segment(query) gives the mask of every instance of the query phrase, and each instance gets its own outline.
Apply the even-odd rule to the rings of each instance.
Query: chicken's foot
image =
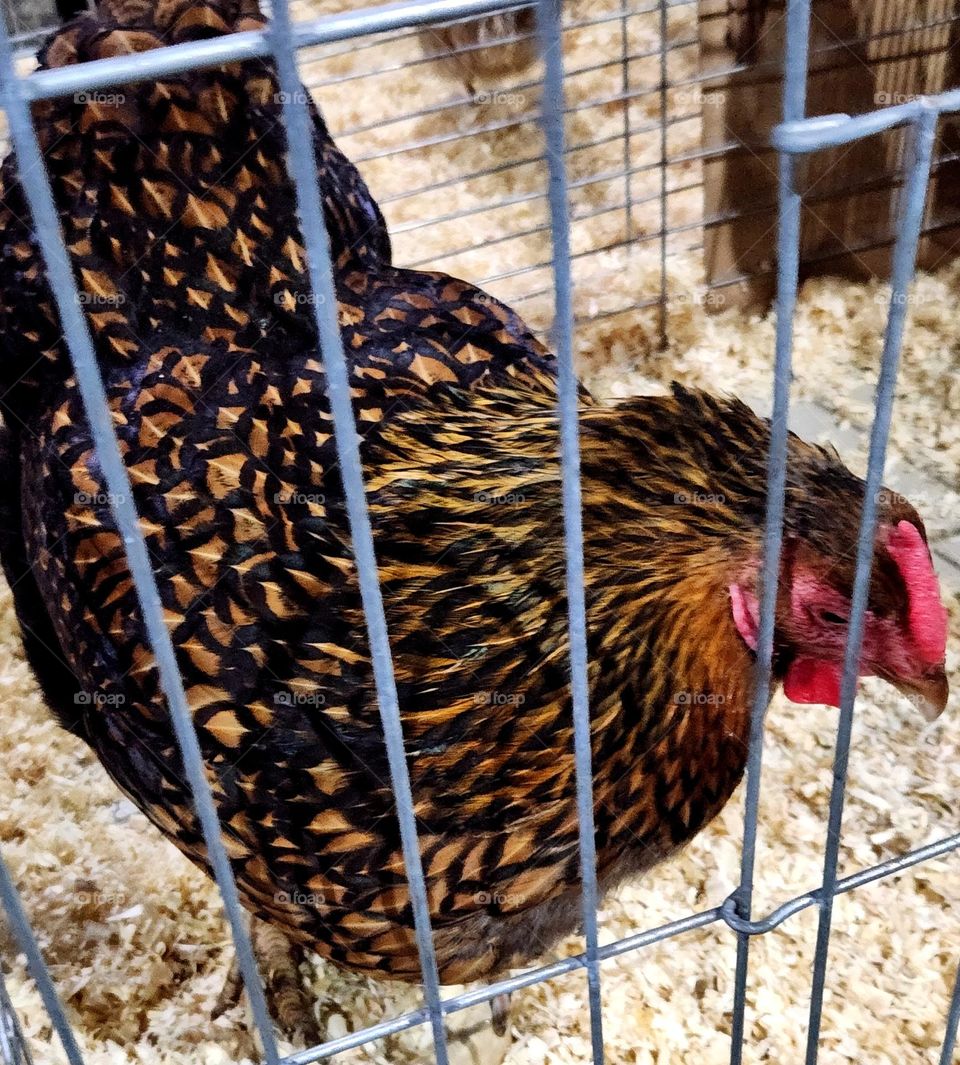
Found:
[[[299,967],[303,957],[303,948],[289,940],[281,931],[262,921],[254,919],[250,922],[251,942],[263,981],[269,1011],[281,1033],[293,1044],[307,1048],[323,1042],[324,1038],[315,1014],[311,997],[303,987]],[[223,988],[211,1013],[215,1019],[240,1002],[242,982],[237,961],[234,957]]]

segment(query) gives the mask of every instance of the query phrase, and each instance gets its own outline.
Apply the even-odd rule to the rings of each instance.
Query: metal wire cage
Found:
[[[437,23],[498,13],[517,6],[508,0],[424,0],[294,23],[285,0],[273,0],[270,31],[244,33],[81,66],[25,75],[18,66],[15,39],[0,27],[2,102],[21,167],[37,176],[25,189],[131,570],[254,1014],[266,1062],[278,1063],[279,1055],[171,641],[111,421],[86,321],[63,240],[30,113],[30,102],[79,91],[89,91],[234,60],[268,56],[276,62],[303,232],[307,243],[314,309],[329,381],[330,399],[415,920],[423,977],[425,1007],[284,1059],[287,1065],[304,1065],[416,1025],[431,1025],[436,1062],[448,1062],[443,1018],[454,1011],[581,968],[587,976],[593,1061],[604,1061],[599,963],[695,928],[723,922],[737,938],[730,1061],[742,1061],[750,943],[805,907],[818,908],[819,924],[813,971],[806,1062],[817,1061],[833,902],[838,895],[960,848],[958,833],[840,879],[837,870],[860,643],[862,639],[875,524],[910,284],[922,227],[938,122],[943,114],[960,112],[960,91],[915,100],[860,116],[804,117],[811,0],[788,0],[782,121],[770,139],[778,157],[777,312],[772,429],[755,703],[753,709],[740,886],[725,902],[601,947],[598,936],[577,417],[573,268],[578,256],[601,255],[619,247],[651,247],[656,292],[628,307],[601,308],[602,315],[657,307],[662,330],[667,299],[667,255],[697,252],[702,219],[670,228],[670,204],[699,188],[696,172],[676,181],[670,159],[669,132],[687,120],[670,85],[670,59],[691,44],[671,21],[691,0],[675,0],[596,16],[621,35],[622,53],[599,68],[619,64],[621,81],[614,98],[588,102],[585,109],[641,98],[654,101],[648,126],[635,124],[629,107],[621,107],[620,128],[588,144],[568,141],[571,111],[566,102],[571,77],[591,75],[591,66],[564,72],[561,14],[553,0],[536,4],[543,70],[539,109],[520,98],[521,114],[492,120],[542,130],[536,152],[519,164],[548,175],[546,193],[518,193],[542,203],[544,214],[532,230],[550,245],[548,257],[481,280],[514,304],[548,295],[559,369],[564,512],[585,951],[450,999],[441,998],[397,697],[334,294],[333,277],[303,94],[298,90],[297,50],[360,48],[374,35],[404,35]],[[752,909],[765,703],[771,675],[776,584],[782,537],[793,319],[798,289],[801,203],[797,174],[802,158],[891,130],[905,130],[909,145],[892,260],[890,301],[877,392],[861,527],[821,884],[757,919]],[[71,1065],[83,1059],[6,865],[0,859],[0,899]],[[6,1062],[30,1062],[15,1015],[0,982],[0,1057]],[[941,1065],[952,1063],[960,1017],[960,969],[939,1054]],[[398,227],[401,260],[417,262],[402,237],[445,223],[416,209]],[[590,174],[590,162],[574,164],[579,154],[610,145],[624,156],[612,173]],[[657,18],[656,46],[630,50],[630,20],[638,14]],[[433,197],[457,176],[448,174],[429,184],[382,197],[388,208],[420,196]],[[617,216],[616,236],[579,250],[580,233],[605,216]],[[582,208],[576,191],[597,184],[611,185],[613,202]],[[639,135],[653,135],[653,157],[636,163],[630,150]],[[462,270],[472,247],[450,251],[445,267]],[[647,62],[653,63],[652,84],[634,80]],[[406,151],[427,150],[430,145],[412,141]],[[670,246],[671,238],[686,233],[686,244]],[[583,176],[569,179],[570,166],[580,166]],[[520,277],[528,291],[512,288]]]

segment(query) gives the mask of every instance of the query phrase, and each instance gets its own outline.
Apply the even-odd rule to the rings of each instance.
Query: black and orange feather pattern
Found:
[[[335,961],[355,969],[414,979],[419,975],[412,920],[299,230],[286,168],[277,86],[269,64],[252,62],[127,88],[103,97],[38,105],[38,117],[62,220],[233,865],[246,905]],[[393,268],[380,209],[315,114],[317,154],[335,257],[340,320],[350,369],[441,977],[454,983],[486,975],[534,955],[577,923],[578,865],[554,361],[513,311],[469,284],[444,275]],[[760,550],[769,426],[738,403],[680,389],[604,408],[583,392],[581,416],[597,845],[603,886],[653,864],[689,839],[728,800],[745,767],[753,657],[731,620],[726,582]],[[4,465],[2,555],[31,660],[59,719],[89,742],[115,780],[180,848],[202,866],[206,858],[125,559],[11,161],[2,173],[0,309]],[[44,51],[47,65],[75,62],[260,24],[246,2],[110,3],[70,24]],[[789,531],[804,549],[835,557],[838,582],[850,579],[849,536],[863,486],[829,452],[792,442]]]

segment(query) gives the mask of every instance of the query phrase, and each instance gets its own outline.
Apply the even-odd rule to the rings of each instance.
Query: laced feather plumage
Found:
[[[268,63],[250,62],[134,86],[101,97],[36,105],[63,224],[238,883],[246,906],[341,965],[413,980],[419,973],[412,918],[313,317],[285,154],[276,81]],[[488,975],[533,956],[577,924],[579,883],[554,361],[513,310],[457,278],[395,268],[382,216],[356,169],[341,155],[314,111],[315,142],[400,701],[441,978],[452,983]],[[754,657],[731,618],[728,585],[760,552],[769,426],[738,402],[676,387],[672,395],[603,406],[582,391],[583,480],[597,850],[603,886],[651,865],[691,838],[727,801],[744,769]],[[206,857],[126,564],[12,161],[2,171],[0,296],[5,466],[1,552],[31,661],[59,721],[87,740],[117,782],[176,845],[202,866]],[[111,2],[69,24],[44,50],[45,65],[60,65],[262,24],[249,2]],[[863,486],[830,452],[792,441],[787,534],[830,559],[835,582],[846,583]],[[903,610],[895,572],[879,567],[875,602]],[[920,520],[901,502],[886,506],[885,520]]]

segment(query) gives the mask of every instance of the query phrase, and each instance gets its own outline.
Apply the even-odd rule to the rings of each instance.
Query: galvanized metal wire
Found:
[[[0,1064],[5,1065],[32,1065],[32,1057],[23,1035],[20,1023],[10,998],[2,972],[0,972]]]
[[[597,880],[588,677],[588,659],[578,417],[578,387],[573,354],[573,314],[568,195],[565,163],[564,104],[562,39],[558,7],[553,0],[538,0],[537,16],[545,65],[543,116],[547,155],[556,309],[553,336],[558,364],[563,517],[564,523],[574,746],[584,933],[593,1060],[600,1065],[604,1059],[598,955],[598,887]]]
[[[313,300],[327,375],[331,407],[410,891],[424,986],[425,1007],[282,1059],[284,1065],[304,1065],[420,1024],[432,1026],[434,1061],[448,1062],[443,1016],[578,969],[586,971],[593,1061],[603,1062],[600,962],[723,921],[737,936],[731,1051],[732,1065],[743,1061],[750,942],[808,907],[819,909],[806,1063],[817,1063],[833,904],[837,896],[960,849],[959,833],[841,878],[838,863],[860,641],[866,607],[873,536],[907,303],[940,116],[960,110],[960,90],[859,116],[804,117],[810,0],[788,0],[783,119],[770,140],[779,162],[778,283],[773,405],[755,698],[752,720],[740,886],[729,898],[708,909],[600,946],[594,833],[574,342],[573,262],[619,245],[571,251],[571,192],[588,182],[620,181],[624,201],[583,217],[625,211],[625,242],[656,241],[660,262],[660,295],[635,307],[659,304],[663,329],[670,233],[691,233],[686,249],[695,248],[702,222],[671,228],[667,200],[678,188],[695,189],[698,182],[670,185],[667,126],[686,119],[669,110],[669,12],[693,0],[629,8],[624,0],[610,21],[648,12],[659,16],[658,82],[650,87],[632,85],[624,30],[622,58],[595,67],[618,66],[619,88],[610,101],[658,93],[660,159],[636,167],[628,145],[637,132],[625,110],[623,167],[608,174],[568,181],[567,159],[586,145],[566,144],[562,27],[554,0],[536,0],[545,71],[541,112],[545,149],[522,159],[396,194],[394,201],[516,165],[547,168],[546,200],[550,221],[526,232],[550,231],[552,257],[487,279],[491,283],[525,272],[552,271],[555,314],[553,340],[559,365],[563,496],[585,951],[445,1000],[440,989],[397,695],[336,307],[333,276],[306,111],[297,80],[297,50],[359,39],[357,49],[389,32],[399,36],[436,21],[476,17],[516,7],[516,0],[432,0],[350,12],[304,23],[292,23],[285,0],[273,0],[271,28],[23,76],[15,70],[15,38],[0,24],[0,89],[20,167],[36,176],[25,189],[147,628],[261,1039],[266,1062],[281,1062],[210,791],[120,452],[31,119],[29,102],[256,57],[272,57],[277,65],[301,225],[307,247]],[[777,578],[783,531],[793,318],[799,272],[801,196],[797,186],[798,159],[810,153],[900,128],[911,133],[894,248],[890,305],[880,370],[861,524],[821,883],[757,919],[752,912],[761,783],[763,720],[771,675]],[[82,1065],[80,1051],[6,866],[0,858],[0,900],[71,1064]],[[655,233],[634,233],[631,212],[641,202],[632,179],[645,170],[658,174],[659,227]],[[29,1062],[6,992],[0,979],[0,1050],[12,1063]],[[960,969],[945,1025],[941,1065],[953,1058],[960,1018]],[[514,303],[547,292],[542,282]],[[407,226],[440,225],[448,215]],[[709,153],[687,153],[687,161]]]
[[[278,0],[273,10],[272,47],[283,97],[283,117],[288,137],[291,173],[296,185],[298,208],[308,254],[309,281],[317,300],[313,300],[335,430],[337,453],[347,506],[376,687],[400,829],[404,864],[410,891],[421,971],[432,1030],[436,1065],[447,1065],[448,1054],[440,1004],[439,979],[430,923],[429,908],[420,851],[396,685],[385,614],[378,577],[372,530],[366,503],[357,430],[339,324],[333,269],[313,148],[311,120],[299,82],[287,0]]]

